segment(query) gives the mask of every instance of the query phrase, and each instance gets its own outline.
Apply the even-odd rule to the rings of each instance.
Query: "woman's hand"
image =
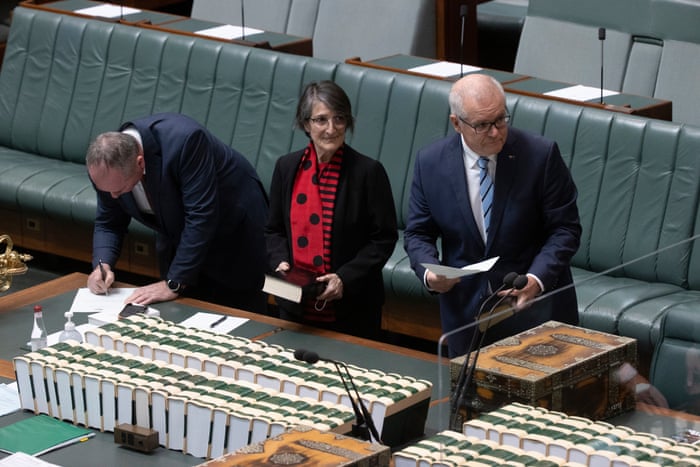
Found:
[[[331,273],[320,276],[315,280],[326,283],[326,287],[322,294],[315,298],[318,300],[324,300],[329,301],[341,299],[343,296],[343,283],[339,276],[335,273]]]

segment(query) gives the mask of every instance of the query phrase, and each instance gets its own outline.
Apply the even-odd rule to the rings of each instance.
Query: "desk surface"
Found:
[[[441,370],[437,370],[437,356],[395,346],[309,327],[266,316],[186,298],[181,298],[173,302],[161,303],[156,306],[165,320],[178,322],[199,311],[225,314],[250,319],[247,323],[236,329],[231,334],[281,345],[291,349],[301,348],[312,349],[322,356],[369,368],[395,372],[433,381],[433,397],[426,424],[426,433],[434,433],[447,424],[446,415],[440,412],[449,391],[449,377],[446,360]],[[27,289],[0,296],[0,377],[15,379],[11,359],[26,352],[25,348],[32,321],[31,312],[35,304],[42,304],[48,333],[62,329],[64,321],[63,313],[70,308],[76,289],[86,286],[86,274],[74,273]],[[114,444],[112,433],[97,433],[95,437],[84,443],[69,446],[42,456],[44,460],[66,466],[94,466],[94,459],[100,458],[104,465],[157,466],[188,466],[200,464],[204,460],[160,447],[154,454],[147,455],[121,448]],[[0,418],[0,424],[4,425],[33,415],[27,412],[17,412]],[[87,313],[73,316],[77,324],[87,323]],[[441,387],[436,383],[439,371],[444,383]]]
[[[26,0],[20,4],[25,7],[110,21],[117,21],[132,26],[154,29],[166,32],[199,37],[226,42],[230,42],[253,47],[269,48],[273,50],[307,56],[311,56],[313,51],[311,38],[302,37],[267,31],[247,36],[243,38],[230,40],[197,34],[197,31],[223,25],[222,23],[192,19],[184,16],[143,9],[137,13],[129,13],[111,18],[102,18],[79,12],[78,11],[87,8],[103,5],[107,2],[88,0],[60,0],[56,1],[36,0]],[[115,1],[111,6],[117,6]],[[141,8],[136,5],[131,8]],[[119,12],[119,7],[114,10]],[[125,2],[124,7],[128,6]]]
[[[294,348],[312,349],[320,355],[364,367],[396,372],[433,381],[433,395],[426,425],[426,434],[433,434],[447,427],[449,380],[446,359],[438,370],[438,358],[434,355],[306,326],[244,311],[181,297],[175,301],[156,305],[164,319],[178,322],[198,311],[204,311],[248,318],[248,322],[231,333],[252,339]],[[61,328],[64,321],[63,312],[70,307],[77,289],[86,286],[86,274],[75,273],[20,291],[0,295],[0,377],[15,379],[11,359],[22,353],[32,322],[31,313],[34,304],[42,304],[49,333]],[[119,447],[113,443],[113,433],[99,433],[84,443],[69,446],[42,456],[45,461],[67,466],[93,466],[98,457],[104,465],[157,466],[190,466],[199,464],[204,460],[160,447],[152,454],[144,454]],[[700,417],[639,404],[638,410],[617,416],[608,422],[631,427],[636,431],[650,432],[659,436],[671,436],[687,429],[700,430]],[[22,411],[0,417],[0,424],[5,425],[33,415]],[[87,314],[79,314],[73,318],[79,324],[87,322]]]
[[[605,97],[602,105],[596,98],[584,102],[549,96],[544,93],[573,86],[571,84],[541,79],[519,74],[484,68],[473,70],[470,66],[465,66],[467,71],[444,77],[414,71],[414,68],[439,63],[435,59],[398,54],[364,62],[357,58],[351,58],[345,61],[350,64],[409,74],[415,74],[426,77],[456,81],[460,76],[478,72],[492,76],[499,81],[507,92],[563,102],[590,107],[666,120],[672,120],[672,102],[651,97],[620,93]]]

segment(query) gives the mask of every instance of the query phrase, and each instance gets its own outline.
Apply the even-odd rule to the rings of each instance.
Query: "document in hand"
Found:
[[[86,440],[94,435],[93,431],[41,414],[11,424],[0,428],[0,451],[8,453],[22,452],[32,455],[40,455],[58,448]]]
[[[315,298],[322,293],[325,288],[325,282],[317,282],[316,278],[322,274],[315,272],[300,268],[295,267],[284,273],[280,272],[275,275],[266,275],[263,290],[265,292],[296,303],[300,303],[303,296]]]
[[[465,266],[461,268],[457,268],[438,264],[422,263],[420,264],[424,267],[435,274],[444,276],[447,278],[454,278],[466,276],[490,270],[500,257],[496,256],[480,262]]]

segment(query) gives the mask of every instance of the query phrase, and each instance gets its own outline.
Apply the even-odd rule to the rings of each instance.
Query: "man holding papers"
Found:
[[[525,310],[489,329],[487,340],[496,340],[525,330],[550,319],[576,324],[578,320],[576,297],[569,265],[579,245],[581,230],[576,202],[577,190],[555,142],[507,126],[509,116],[502,87],[497,81],[485,75],[471,73],[455,83],[449,96],[450,118],[456,133],[421,149],[416,158],[405,237],[405,246],[413,269],[429,290],[439,294],[443,333],[454,331],[473,322],[484,300],[501,286],[507,273],[527,274],[527,284],[520,290],[511,291],[516,308]],[[425,265],[438,264],[459,268],[494,257],[500,257],[488,271],[457,277],[437,274]],[[448,336],[449,355],[456,356],[466,353],[473,332],[469,330]],[[564,289],[548,298],[530,303],[533,298],[558,288]],[[439,237],[442,245],[441,255],[436,245]]]

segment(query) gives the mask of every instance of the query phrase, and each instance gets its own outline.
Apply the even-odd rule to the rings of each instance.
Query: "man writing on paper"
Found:
[[[554,141],[507,126],[509,116],[502,87],[496,80],[482,74],[470,74],[456,82],[449,95],[450,119],[456,133],[421,149],[417,154],[411,191],[405,239],[405,247],[415,272],[429,290],[439,294],[442,330],[447,333],[473,322],[484,300],[503,283],[504,276],[510,272],[527,275],[527,283],[522,289],[509,291],[519,312],[488,330],[488,340],[493,341],[525,330],[550,319],[573,324],[578,322],[575,289],[571,287],[529,306],[528,302],[541,294],[572,284],[570,260],[579,247],[581,230],[576,202],[577,189]],[[421,263],[439,263],[438,238],[442,241],[442,265],[460,267],[496,256],[501,257],[489,271],[460,278],[448,278],[430,271]],[[449,356],[463,355],[466,351],[473,332],[471,328],[448,337]]]
[[[265,313],[266,297],[261,290],[264,279],[266,254],[264,230],[268,206],[266,194],[253,167],[242,155],[225,144],[192,119],[180,114],[159,114],[133,120],[122,125],[121,131],[103,133],[90,145],[86,158],[88,173],[97,191],[97,209],[93,241],[93,270],[88,279],[88,288],[94,293],[106,293],[114,280],[112,269],[119,256],[124,235],[132,217],[157,231],[157,251],[162,280],[135,290],[126,301],[142,304],[172,300],[184,293],[193,297],[246,310]]]

